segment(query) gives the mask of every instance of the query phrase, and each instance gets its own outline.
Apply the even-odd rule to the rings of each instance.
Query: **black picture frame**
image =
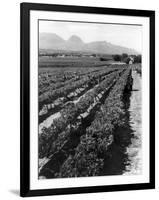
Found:
[[[21,80],[20,84],[21,88],[20,90],[21,94],[21,114],[20,112],[21,120],[21,126],[20,130],[21,134],[20,145],[20,195],[23,197],[34,196],[53,195],[66,194],[89,193],[115,191],[132,190],[151,189],[155,188],[155,11],[143,10],[120,9],[112,8],[90,7],[63,5],[36,4],[34,3],[21,3],[20,8],[21,17],[20,15],[21,35],[21,63],[20,61],[21,69]],[[86,187],[62,188],[57,189],[53,188],[52,189],[48,189],[30,190],[30,135],[30,87],[30,55],[29,57],[30,49],[30,37],[29,33],[30,29],[30,10],[43,11],[52,11],[67,12],[86,13],[114,15],[133,16],[144,17],[148,17],[150,20],[150,77],[150,118],[149,116],[150,124],[150,174],[150,178],[149,183],[134,184],[114,185],[107,185]]]

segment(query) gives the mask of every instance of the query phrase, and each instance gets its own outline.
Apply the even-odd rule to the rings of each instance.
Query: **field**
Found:
[[[39,59],[39,66],[40,68],[45,67],[74,67],[72,68],[79,67],[96,67],[111,64],[109,63],[115,62],[112,60],[112,56],[96,57],[87,57],[89,56],[83,57],[75,57],[71,56],[65,57],[60,57],[44,56],[40,56]],[[101,61],[100,58],[104,58],[105,59]]]
[[[132,89],[133,82],[132,75],[132,70],[137,70],[141,75],[141,66],[137,65],[103,65],[96,63],[101,61],[94,60],[95,67],[83,67],[83,65],[79,67],[68,66],[70,61],[67,60],[68,63],[64,62],[65,67],[53,67],[49,64],[39,68],[39,178],[52,178],[73,177],[96,176],[107,174],[106,169],[107,162],[112,154],[111,150],[113,142],[115,141],[119,142],[121,135],[116,134],[119,129],[128,126],[128,120],[127,111],[129,104],[129,99]],[[85,65],[89,63],[83,62]]]

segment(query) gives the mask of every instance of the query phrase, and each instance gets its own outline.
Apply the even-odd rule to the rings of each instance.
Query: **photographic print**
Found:
[[[154,30],[155,18],[154,11],[148,11],[89,7],[37,4],[21,3],[21,10],[21,196],[28,196],[96,192],[145,189],[155,188],[155,174],[154,170],[155,154],[155,123],[155,62],[155,50]]]
[[[98,176],[113,175],[134,175],[142,173],[142,119],[141,115],[142,109],[142,25],[111,24],[53,21],[39,20],[39,58],[38,73],[39,103],[39,178],[57,178]]]

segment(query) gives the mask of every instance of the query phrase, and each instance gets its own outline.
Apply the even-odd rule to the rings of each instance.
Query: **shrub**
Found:
[[[115,61],[121,61],[121,55],[115,54],[117,55],[113,55],[114,62]]]

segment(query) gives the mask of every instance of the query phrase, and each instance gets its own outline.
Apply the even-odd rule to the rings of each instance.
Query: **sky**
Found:
[[[109,24],[86,23],[72,22],[51,21],[45,21],[41,20],[40,22],[39,20],[39,31],[40,33],[44,32],[51,33],[55,33],[61,37],[66,40],[73,35],[77,35],[78,36],[86,43],[94,41],[106,41],[116,45],[118,45],[134,49],[139,52],[141,53],[142,49],[142,26],[132,25]]]

